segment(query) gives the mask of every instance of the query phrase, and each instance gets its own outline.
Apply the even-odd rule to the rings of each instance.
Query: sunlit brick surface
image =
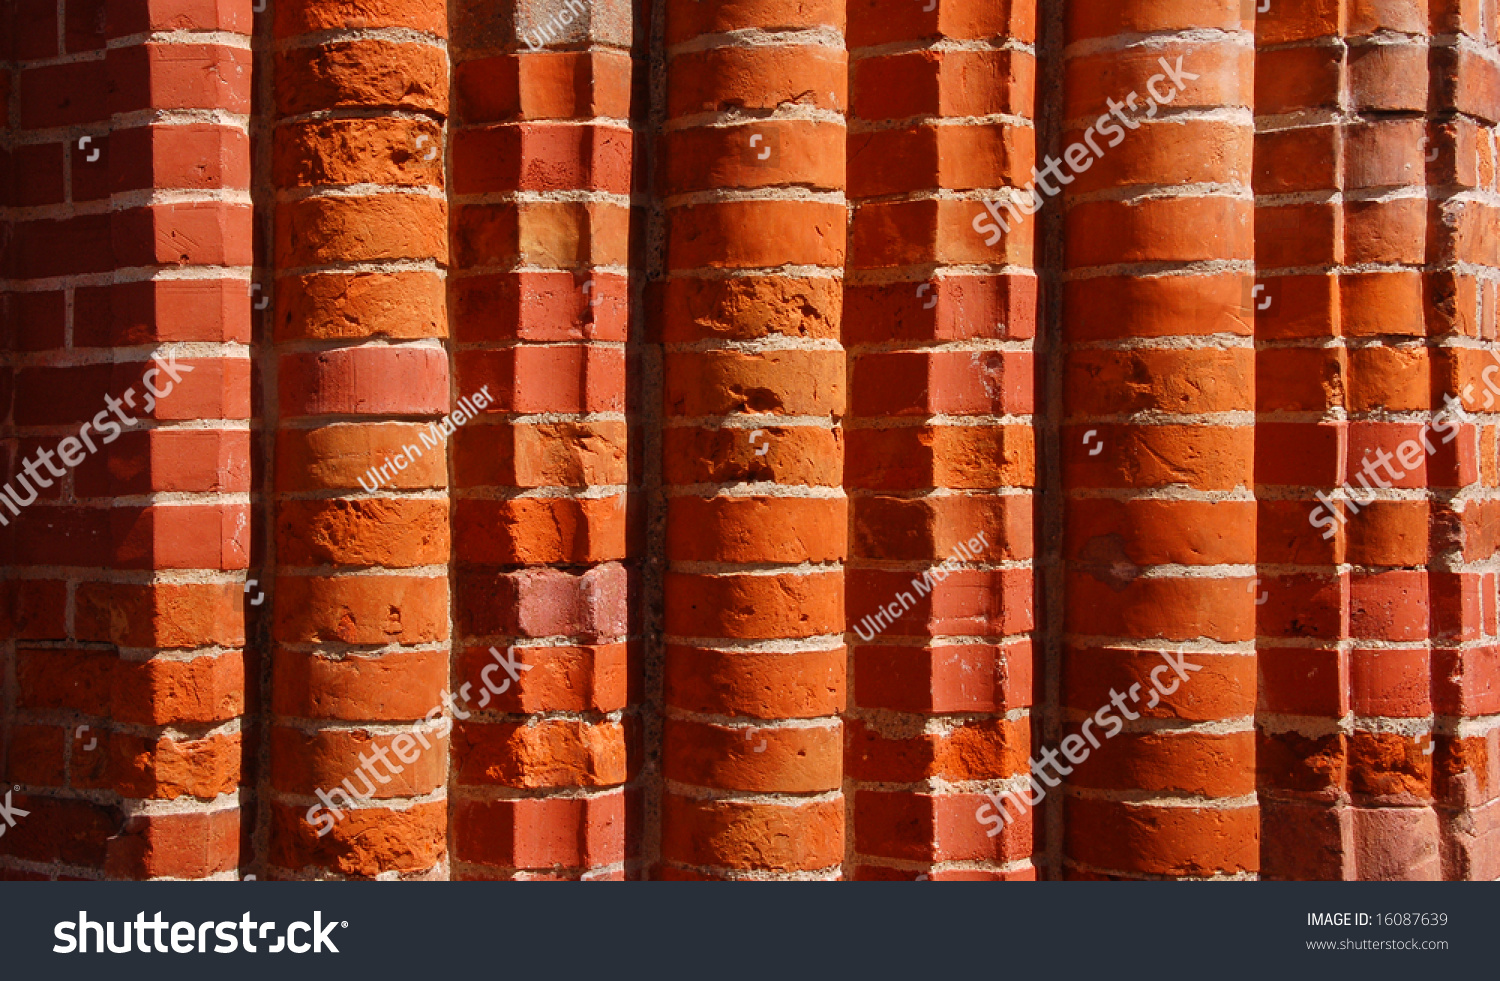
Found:
[[[28,814],[0,837],[0,877],[22,879],[1495,879],[1500,876],[1500,251],[1497,143],[1500,9],[1489,0],[535,0],[14,0],[0,20],[0,452],[0,784]]]

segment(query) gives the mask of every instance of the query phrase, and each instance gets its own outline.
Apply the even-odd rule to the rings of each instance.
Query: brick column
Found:
[[[627,651],[625,350],[632,149],[630,125],[632,10],[626,0],[490,0],[460,3],[454,32],[456,120],[452,151],[454,280],[451,286],[458,392],[490,389],[498,408],[455,437],[456,683],[483,693],[488,679],[500,694],[477,694],[455,730],[452,777],[455,878],[625,878],[627,757],[638,758],[636,717],[625,715],[638,666]]]
[[[845,367],[839,332],[845,237],[844,171],[846,64],[842,0],[793,5],[763,0],[728,5],[668,0],[666,11],[667,100],[661,187],[666,212],[667,248],[660,329],[664,348],[663,480],[667,496],[662,837],[664,878],[839,877],[844,854],[841,768],[845,665],[843,599],[846,510],[841,484]]]
[[[242,579],[248,562],[249,329],[245,273],[251,258],[248,187],[249,3],[227,5],[204,16],[163,3],[104,11],[98,4],[69,3],[18,10],[12,153],[16,182],[9,267],[15,364],[10,485],[29,506],[5,515],[12,540],[12,631],[18,642],[6,690],[14,692],[7,778],[24,788],[16,803],[32,813],[6,837],[5,848],[21,875],[46,877],[195,878],[231,876],[240,860],[241,713],[244,708]],[[29,477],[20,470],[27,460],[41,465]]]
[[[1253,40],[1239,0],[1183,5],[1140,0],[1074,0],[1067,28],[1064,159],[1046,180],[1066,198],[1064,423],[1061,432],[1065,500],[1066,632],[1063,649],[1064,738],[1044,782],[1066,777],[1063,850],[1067,876],[1121,878],[1246,876],[1257,870],[1257,818],[1254,775],[1255,508],[1252,496],[1253,353],[1241,302],[1252,273],[1251,114]],[[1166,668],[1168,658],[1183,657],[1198,670]]]
[[[1424,262],[1459,259],[1461,248],[1442,250],[1442,212],[1460,220],[1464,209],[1429,205],[1426,168],[1429,59],[1428,3],[1408,0],[1366,8],[1352,4],[1343,26],[1343,172],[1332,225],[1342,333],[1348,363],[1343,402],[1349,425],[1343,478],[1351,499],[1371,508],[1344,516],[1349,583],[1349,711],[1345,794],[1351,802],[1353,871],[1358,879],[1441,879],[1432,783],[1432,643],[1446,630],[1456,640],[1463,611],[1454,603],[1463,577],[1439,572],[1430,552],[1443,549],[1444,528],[1439,501],[1467,483],[1439,436],[1433,446],[1442,454],[1430,459],[1421,440],[1433,421],[1433,400],[1450,388],[1434,377],[1435,362],[1426,321],[1417,304]],[[1322,755],[1303,747],[1301,770],[1316,769]],[[1468,469],[1473,470],[1473,432],[1465,440]],[[1438,249],[1431,249],[1429,231],[1438,232]],[[1366,495],[1366,474],[1379,486]]]
[[[1266,876],[1278,878],[1436,878],[1440,873],[1432,786],[1430,638],[1439,633],[1439,595],[1458,591],[1459,579],[1429,571],[1429,548],[1441,549],[1445,531],[1427,487],[1447,482],[1454,456],[1438,439],[1431,459],[1423,446],[1444,390],[1433,374],[1427,305],[1452,287],[1424,272],[1429,246],[1428,182],[1443,166],[1427,128],[1428,5],[1404,2],[1335,18],[1328,12],[1282,4],[1260,18],[1257,34],[1265,55],[1258,67],[1257,251],[1263,279],[1257,321],[1261,421],[1257,435],[1257,477],[1261,502],[1261,563],[1275,573],[1262,582],[1270,597],[1262,610],[1261,776]]]
[[[851,112],[848,160],[852,223],[843,335],[850,357],[847,485],[852,501],[847,607],[852,649],[847,771],[853,793],[850,878],[1033,879],[1031,814],[991,834],[975,814],[986,802],[983,792],[1024,780],[1030,743],[1034,439],[1031,428],[1036,294],[1031,221],[995,238],[975,230],[980,198],[1003,198],[1028,182],[1035,157],[1035,17],[1031,0],[980,5],[944,0],[932,6],[856,0],[850,4]]]
[[[1459,424],[1453,443],[1428,461],[1428,486],[1432,488],[1433,527],[1429,598],[1432,613],[1430,689],[1434,731],[1425,746],[1417,725],[1417,743],[1433,767],[1432,793],[1439,826],[1438,846],[1443,879],[1494,880],[1500,877],[1500,596],[1494,562],[1500,547],[1500,272],[1500,248],[1495,231],[1500,219],[1500,185],[1495,168],[1500,156],[1500,9],[1486,5],[1446,0],[1431,6],[1429,58],[1432,117],[1423,146],[1428,179],[1427,291],[1432,303],[1427,324],[1434,365],[1431,409],[1438,413],[1443,395],[1456,395],[1473,416]],[[1403,869],[1389,862],[1371,872],[1399,871],[1430,876],[1431,867],[1411,862]],[[1398,675],[1387,682],[1391,697],[1409,690],[1408,677]],[[1407,765],[1399,775],[1424,774],[1417,766]],[[1399,744],[1413,762],[1410,738]]]
[[[1282,4],[1257,17],[1257,170],[1257,284],[1247,300],[1256,328],[1259,375],[1256,478],[1259,501],[1259,553],[1266,601],[1258,613],[1260,698],[1258,714],[1263,877],[1279,879],[1352,878],[1352,824],[1343,787],[1347,752],[1350,652],[1348,538],[1331,516],[1317,514],[1321,498],[1340,497],[1349,431],[1345,400],[1350,378],[1348,351],[1341,327],[1338,222],[1346,159],[1343,66],[1346,53],[1337,21],[1314,8]],[[1409,293],[1418,281],[1377,273],[1372,282],[1387,298],[1404,283],[1409,303],[1389,308],[1384,319],[1421,325],[1421,297]],[[1367,531],[1386,510],[1379,503],[1364,516]],[[1385,349],[1374,344],[1361,350],[1365,361]],[[1410,543],[1425,555],[1426,534]]]
[[[458,407],[450,391],[444,277],[448,254],[443,145],[448,96],[445,5],[437,0],[390,6],[314,0],[278,0],[274,5],[275,87],[272,175],[275,191],[275,586],[270,748],[272,804],[269,862],[273,877],[445,877],[446,689],[449,660],[449,516],[447,482],[448,425],[432,425]]]

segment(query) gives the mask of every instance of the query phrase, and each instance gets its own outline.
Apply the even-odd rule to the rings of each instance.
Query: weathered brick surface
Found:
[[[673,438],[706,446],[735,446],[740,463],[707,473],[692,467],[665,472],[664,705],[661,757],[661,860],[667,874],[714,878],[760,875],[837,878],[846,855],[842,822],[829,819],[844,810],[842,764],[847,505],[840,481],[847,395],[845,352],[840,345],[838,280],[846,268],[845,168],[842,163],[848,96],[843,9],[830,3],[806,11],[805,27],[781,25],[778,4],[755,2],[706,10],[691,0],[671,0],[665,5],[667,106],[660,146],[664,160],[655,189],[664,198],[666,254],[663,280],[663,423]],[[757,674],[741,662],[796,659],[819,654],[826,657],[829,698],[794,706],[763,695]],[[796,319],[762,328],[754,309],[738,301],[749,291],[783,291],[823,305],[815,315],[830,328],[811,337]],[[692,696],[704,671],[714,671],[720,707],[705,708]]]
[[[43,4],[7,5],[5,112],[6,251],[3,260],[7,349],[25,355],[5,368],[5,476],[30,507],[5,515],[7,642],[4,691],[6,783],[28,797],[35,815],[11,829],[3,846],[11,870],[55,878],[230,877],[239,868],[254,809],[246,806],[254,778],[247,752],[248,613],[242,586],[252,558],[250,321],[245,301],[252,242],[250,140],[251,55],[248,17],[218,22],[208,43],[180,21],[160,21],[149,36],[133,10],[78,1],[39,18]],[[45,458],[31,477],[21,465]]]
[[[1250,289],[1256,240],[1251,194],[1253,71],[1252,37],[1236,0],[1206,4],[1185,25],[1175,5],[1133,0],[1123,3],[1074,3],[1069,10],[1065,146],[1119,143],[1063,191],[1067,207],[1062,331],[1065,348],[1061,442],[1066,534],[1062,704],[1068,733],[1098,706],[1097,676],[1118,677],[1119,719],[1125,730],[1071,768],[1063,810],[1063,875],[1093,877],[1248,876],[1259,869],[1252,703],[1246,690],[1205,716],[1183,710],[1202,698],[1197,677],[1171,682],[1183,692],[1152,699],[1159,651],[1197,664],[1207,655],[1248,666],[1221,676],[1233,685],[1251,685],[1255,652],[1255,541],[1237,529],[1253,526],[1255,372],[1250,323],[1236,283]],[[1100,324],[1099,292],[1129,295],[1133,318]],[[1158,318],[1184,305],[1193,311],[1190,323]]]
[[[0,878],[763,879],[1492,879],[1500,874],[1500,235],[1500,25],[1493,3],[1467,0],[1139,0],[274,0],[259,14],[251,0],[27,0],[0,8],[0,451],[16,507],[0,503],[0,780],[32,814],[0,837]]]
[[[981,202],[1027,183],[1035,157],[1035,23],[1029,15],[1007,18],[999,8],[981,25],[933,9],[895,26],[885,5],[861,3],[849,7],[851,114],[847,158],[851,205],[851,251],[845,270],[845,343],[849,351],[849,465],[844,479],[851,501],[846,607],[851,636],[850,729],[845,765],[853,787],[849,877],[860,879],[987,873],[1002,878],[1031,872],[1032,827],[1024,820],[993,839],[973,818],[982,791],[1000,789],[1028,768],[1034,583],[1032,576],[1034,338],[1037,292],[1031,261],[1037,231],[1028,223],[991,246],[975,239],[971,216],[985,213]],[[956,556],[958,564],[926,599],[914,595],[914,582]],[[974,675],[976,701],[955,690],[956,673]],[[879,612],[894,601],[903,613],[887,626]],[[988,682],[1005,679],[1003,695]]]
[[[448,105],[445,8],[424,1],[396,9],[377,4],[350,17],[344,4],[277,4],[270,34],[275,50],[268,174],[276,199],[269,250],[275,359],[268,411],[276,421],[278,467],[271,488],[273,579],[270,676],[276,692],[267,721],[268,795],[277,816],[267,829],[271,876],[429,877],[447,872],[441,823],[403,819],[442,810],[449,739],[422,723],[432,709],[446,716],[444,673],[412,662],[446,658],[450,645],[448,436],[430,427],[454,408],[445,309],[429,297],[440,296],[449,253],[442,143]],[[354,825],[383,827],[384,847],[368,848],[349,832]]]
[[[638,804],[624,789],[639,761],[639,643],[631,637],[628,603],[635,576],[628,498],[626,407],[630,196],[634,186],[630,6],[622,0],[592,1],[582,19],[563,4],[504,0],[498,4],[465,3],[453,31],[455,103],[451,150],[455,391],[493,391],[498,408],[454,437],[455,683],[504,688],[454,728],[452,772],[454,877],[467,879],[639,877]],[[515,21],[516,35],[493,34],[474,18],[481,13]],[[531,98],[563,85],[565,94],[593,93],[570,104]],[[573,22],[553,41],[541,31],[565,11]],[[520,664],[507,674],[491,650]],[[556,838],[571,843],[567,849],[541,844]]]

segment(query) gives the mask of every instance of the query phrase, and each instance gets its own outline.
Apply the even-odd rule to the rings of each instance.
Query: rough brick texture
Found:
[[[0,879],[1500,879],[1500,142],[1500,9],[1493,0],[227,0],[6,0],[0,25],[0,446],[8,496],[0,498],[0,784],[28,814],[0,832]]]

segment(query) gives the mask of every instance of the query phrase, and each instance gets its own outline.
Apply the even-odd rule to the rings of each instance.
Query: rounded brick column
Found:
[[[1252,493],[1254,354],[1242,301],[1253,273],[1252,119],[1253,37],[1240,0],[1185,4],[1145,0],[1075,0],[1068,8],[1063,160],[1047,178],[1066,200],[1062,459],[1065,502],[1066,617],[1062,677],[1063,738],[1043,781],[1065,780],[1063,874],[1073,877],[1205,877],[1254,875],[1258,862],[1253,715],[1255,704],[1255,506]]]
[[[795,5],[765,0],[728,5],[669,0],[666,11],[667,100],[661,185],[668,235],[660,330],[664,348],[663,480],[668,498],[665,552],[665,722],[663,736],[662,875],[669,878],[839,877],[843,855],[842,723],[845,669],[843,587],[846,509],[841,488],[845,367],[839,332],[845,238],[844,165],[846,65],[842,0]]]
[[[277,0],[275,14],[273,177],[276,199],[274,223],[275,521],[274,640],[270,732],[271,876],[429,877],[446,875],[445,862],[449,635],[447,453],[450,427],[432,425],[451,411],[444,279],[448,250],[443,144],[448,95],[445,4],[434,0],[397,5]]]

